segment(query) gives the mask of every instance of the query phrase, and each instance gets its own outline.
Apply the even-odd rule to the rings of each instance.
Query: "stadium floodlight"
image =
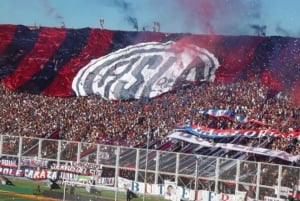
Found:
[[[153,32],[156,32],[156,21],[154,21],[153,24]]]
[[[160,24],[157,20],[156,24],[157,26],[157,32],[160,32]]]
[[[100,20],[100,29],[104,29],[104,19],[100,19],[99,22]]]

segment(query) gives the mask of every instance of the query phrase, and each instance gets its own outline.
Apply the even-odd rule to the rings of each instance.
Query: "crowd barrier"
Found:
[[[88,183],[94,181],[93,185],[98,185],[119,190],[128,188],[132,191],[141,195],[156,195],[169,200],[201,200],[216,197],[220,200],[235,200],[247,197],[248,200],[278,200],[299,199],[300,167],[277,164],[207,156],[174,152],[155,150],[144,148],[135,148],[59,140],[33,138],[7,135],[0,135],[0,174],[18,177],[24,177],[35,180],[50,179],[54,181],[59,180],[71,182],[79,182]],[[175,195],[168,197],[168,189],[173,189]]]

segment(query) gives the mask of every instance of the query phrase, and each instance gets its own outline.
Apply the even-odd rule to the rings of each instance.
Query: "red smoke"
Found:
[[[186,16],[185,16],[188,21],[187,24],[189,24],[192,22],[191,26],[199,26],[203,31],[203,32],[211,34],[215,34],[215,30],[213,26],[212,21],[214,18],[216,14],[216,6],[220,6],[214,2],[210,0],[202,0],[200,1],[179,1],[180,7],[183,8],[183,11]]]
[[[294,87],[291,92],[291,96],[295,105],[300,106],[300,86],[299,88],[300,84],[300,80],[299,80],[295,83],[295,87]]]
[[[195,5],[198,7],[194,7],[200,9],[198,10],[200,21],[203,19],[203,23],[205,23],[201,26],[203,26],[204,30],[210,34],[215,34],[215,30],[212,24],[212,21],[215,15],[216,15],[215,11],[218,5],[219,4],[214,5],[213,1],[207,0],[203,0],[205,1],[199,1],[199,4],[200,5]],[[197,2],[198,2],[198,1],[194,1]]]
[[[208,34],[216,34],[220,33],[225,30],[229,30],[236,25],[240,25],[247,24],[248,22],[246,15],[246,13],[251,13],[251,9],[249,5],[242,1],[222,0],[185,0],[183,1],[178,1],[179,6],[182,8],[183,15],[186,20],[186,24],[189,26],[196,26],[201,29],[202,32]]]
[[[261,76],[261,82],[266,85],[273,89],[280,91],[284,89],[284,87],[281,82],[279,78],[278,80],[276,74],[273,74],[275,73],[269,70],[267,70],[263,72]]]
[[[176,42],[172,47],[172,49],[176,54],[176,52],[181,53],[188,45],[192,44],[192,42],[190,38],[189,37],[185,37],[177,41]]]

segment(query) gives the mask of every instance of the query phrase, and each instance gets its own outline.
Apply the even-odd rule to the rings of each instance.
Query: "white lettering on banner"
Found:
[[[68,180],[73,181],[77,180],[77,174],[72,173],[68,172],[61,172],[60,175],[60,179],[64,180]]]
[[[100,165],[97,166],[92,168],[85,167],[82,165],[63,165],[52,164],[51,166],[51,170],[54,170],[62,172],[68,172],[76,174],[87,175],[94,175],[101,176],[102,172],[102,166]]]
[[[233,129],[216,129],[210,128],[203,126],[187,125],[183,125],[181,126],[177,126],[174,130],[173,132],[179,131],[180,132],[186,132],[186,133],[195,135],[201,137],[206,137],[219,138],[228,136],[229,137],[240,135],[246,136],[250,138],[255,137],[255,138],[267,136],[273,137],[278,136],[284,137],[289,136],[294,138],[295,137],[299,136],[300,132],[287,132],[287,133],[279,131],[274,129],[270,130],[250,129],[237,129],[239,130]]]
[[[15,175],[12,176],[23,177],[24,175],[24,171],[20,169],[18,169],[17,168],[16,173]]]
[[[99,58],[93,60],[81,69],[74,78],[72,84],[72,88],[75,92],[77,96],[85,96],[91,94],[97,94],[103,98],[112,100],[127,99],[138,99],[142,97],[154,97],[162,94],[184,84],[190,84],[196,81],[213,81],[215,78],[215,73],[219,66],[219,61],[214,55],[206,49],[197,46],[193,44],[182,46],[173,41],[169,41],[164,43],[154,42],[141,43],[124,48]]]
[[[36,167],[42,167],[46,168],[48,165],[49,161],[44,160],[28,159],[22,159],[21,162],[21,166]]]
[[[34,171],[34,177],[33,175],[34,179],[40,180],[47,179],[47,170],[41,170],[39,171]]]
[[[25,177],[35,180],[40,180],[47,179],[47,170],[37,170],[29,169],[25,169]]]
[[[114,185],[114,180],[116,180],[112,177],[102,177],[97,180],[97,184],[103,185],[107,185],[112,186]]]
[[[88,175],[88,172],[86,168],[81,167],[77,167],[69,165],[57,165],[55,164],[51,166],[51,169],[54,170],[68,172],[77,173],[81,174]]]
[[[11,160],[7,159],[1,159],[0,162],[0,166],[11,167],[18,167],[17,160],[15,159]]]
[[[4,175],[13,176],[20,177],[24,176],[24,174],[23,170],[19,169],[12,168],[6,167],[0,167],[0,175]]]
[[[211,192],[203,190],[196,191],[191,189],[184,188],[180,186],[176,186],[176,183],[168,180],[165,180],[163,184],[147,184],[147,186],[151,186],[151,188],[148,188],[147,194],[154,195],[158,195],[163,197],[166,199],[174,201],[179,201],[183,199],[191,200],[204,201],[244,201],[247,192],[240,192],[234,195],[232,194],[223,194],[225,193],[217,194]],[[119,190],[128,188],[133,191],[137,193],[144,194],[144,182],[138,182],[132,181],[118,176],[118,186]],[[168,189],[169,185],[171,187]],[[169,195],[166,193],[170,193]]]
[[[200,137],[188,133],[178,132],[174,132],[167,136],[167,137],[181,140],[195,144],[197,144],[208,147],[216,147],[243,152],[247,152],[252,153],[263,155],[280,158],[284,160],[293,162],[298,161],[300,160],[300,155],[295,156],[286,152],[278,150],[273,150],[264,148],[254,147],[250,147],[242,145],[225,143],[212,143],[205,140]]]
[[[25,169],[25,177],[32,179],[33,179],[34,171],[35,170],[29,169]]]
[[[29,169],[25,169],[24,174],[24,176],[30,179],[35,180],[42,180],[47,179],[56,180],[57,178],[57,172],[49,171],[45,169],[39,170]]]
[[[245,199],[245,194],[243,195],[231,194],[227,194],[221,193],[219,194],[212,192],[204,190],[200,190],[198,191],[197,192],[197,196],[196,200],[199,201],[244,201]]]
[[[48,169],[47,174],[47,178],[53,180],[57,180],[58,178],[58,172],[56,171],[49,171]]]

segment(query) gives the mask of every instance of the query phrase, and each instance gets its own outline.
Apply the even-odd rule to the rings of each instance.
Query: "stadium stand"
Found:
[[[279,91],[277,85],[285,85],[298,82],[298,78],[296,58],[288,59],[296,65],[289,67],[294,69],[295,74],[289,75],[289,79],[281,79],[276,84],[273,78],[251,71],[260,70],[250,66],[255,64],[264,66],[266,62],[272,62],[273,67],[282,64],[282,60],[274,59],[258,61],[255,51],[259,51],[260,46],[271,45],[278,49],[277,54],[287,61],[285,50],[279,48],[286,42],[287,47],[291,42],[295,42],[291,49],[296,57],[297,50],[294,46],[298,44],[296,39],[271,37],[267,39],[258,37],[239,37],[239,43],[251,53],[254,58],[246,58],[240,66],[252,60],[247,66],[237,70],[220,69],[220,74],[216,82],[195,83],[187,87],[175,86],[176,89],[157,97],[151,98],[142,98],[138,100],[122,100],[114,101],[100,99],[97,94],[86,97],[76,97],[72,96],[70,80],[84,66],[92,59],[107,54],[108,48],[113,51],[131,44],[136,44],[140,42],[161,41],[185,38],[182,34],[164,35],[160,33],[118,32],[114,33],[108,30],[86,29],[61,29],[44,27],[34,30],[24,26],[1,25],[1,30],[5,30],[1,35],[1,75],[2,79],[1,92],[1,133],[16,135],[65,139],[77,141],[109,144],[136,147],[141,147],[145,146],[148,131],[151,130],[151,148],[183,152],[187,151],[207,155],[213,155],[239,157],[232,153],[227,152],[214,148],[204,148],[195,150],[189,147],[194,145],[187,144],[182,148],[182,142],[171,142],[166,138],[168,134],[177,125],[183,122],[220,129],[275,129],[281,132],[299,132],[299,107],[293,100],[291,94],[285,90]],[[275,150],[282,150],[295,155],[299,155],[299,142],[297,138],[290,138],[276,137],[262,141],[254,139],[236,137],[232,139],[221,139],[226,143],[236,143],[264,147]],[[198,112],[206,109],[232,110],[236,114],[260,121],[265,124],[245,123],[239,123],[223,117],[213,117],[206,115],[202,115]],[[232,68],[238,68],[235,63],[242,51],[230,36],[220,48],[233,49],[227,54],[222,50],[218,51],[225,61],[220,66],[232,64]],[[235,79],[233,73],[242,75],[243,70],[252,75],[233,82],[221,82],[218,80]],[[206,44],[205,48],[212,48],[219,44],[213,42],[211,37],[211,41]],[[203,43],[201,36],[194,36],[199,43]],[[275,58],[275,50],[269,50]],[[52,96],[35,95],[39,93]],[[69,98],[59,98],[55,96],[65,97]],[[147,120],[151,120],[149,126]]]
[[[294,38],[272,37],[253,37],[205,36],[185,34],[169,34],[153,32],[130,32],[89,29],[62,29],[42,27],[33,30],[21,25],[0,25],[0,75],[1,79],[0,92],[0,133],[5,135],[74,141],[63,144],[64,151],[62,159],[74,161],[76,157],[76,142],[101,144],[166,151],[197,154],[204,157],[199,167],[203,176],[208,177],[214,174],[213,160],[204,156],[211,156],[252,161],[262,161],[277,164],[291,165],[299,167],[300,143],[300,117],[299,94],[300,90],[299,52],[300,42]],[[148,48],[161,51],[156,43],[151,48],[146,46],[154,42],[165,43],[169,41],[177,41],[175,45],[184,48],[185,43],[193,43],[210,51],[200,50],[206,57],[196,65],[208,66],[207,60],[211,61],[217,59],[217,63],[212,62],[216,69],[208,68],[209,73],[216,71],[214,80],[182,80],[180,76],[172,87],[154,97],[146,96],[135,97],[137,91],[125,91],[113,96],[111,91],[105,91],[101,94],[95,92],[86,84],[93,75],[88,75],[83,85],[79,80],[76,84],[78,91],[74,92],[74,81],[82,71],[88,71],[85,67],[100,62],[104,69],[106,65],[111,67],[102,76],[116,75],[123,64],[135,66],[131,61],[118,62],[123,61],[121,57],[113,58],[114,54],[119,54],[124,50],[129,58],[131,52],[140,52],[140,42]],[[261,148],[285,153],[299,158],[292,161],[273,156],[241,151],[215,146],[208,147],[169,137],[183,125],[197,128],[214,129],[219,132],[248,130],[263,131],[274,131],[277,135],[252,136],[240,135],[215,138],[208,135],[199,137],[210,144],[235,144],[253,148]],[[270,167],[262,167],[261,185],[271,185],[277,182],[271,180],[273,172]],[[186,158],[180,171],[190,175],[195,171],[195,158]],[[234,161],[226,160],[219,165],[225,171],[219,177],[226,178],[233,171]],[[57,151],[52,143],[44,143],[42,149],[43,154],[54,158]],[[24,145],[24,155],[36,152],[38,142],[29,140]],[[246,163],[242,171],[246,173],[244,180],[251,182],[256,169]],[[204,114],[200,112],[210,109],[221,111],[233,111],[233,116]],[[167,171],[175,167],[175,156],[161,162],[163,169]],[[92,144],[82,148],[81,157],[94,154],[96,147]],[[17,154],[15,149],[17,142],[11,141],[2,147],[13,154]],[[129,151],[121,154],[127,161],[135,161],[135,156]],[[292,188],[297,179],[287,180],[287,175],[282,181],[284,185]],[[77,96],[81,84],[88,96]],[[111,80],[101,80],[98,85],[106,83],[105,90],[110,87]],[[151,57],[142,67],[154,65],[155,61]],[[121,171],[128,178],[133,177],[132,172]],[[187,79],[192,70],[188,69],[183,78]],[[195,78],[206,76],[205,72],[199,72]],[[248,122],[236,121],[236,117],[241,117]],[[154,169],[155,163],[149,163],[147,168]],[[110,61],[96,60],[100,57],[104,59],[113,57]],[[203,190],[212,184],[203,182]],[[228,192],[233,190],[225,185]],[[111,175],[109,170],[103,174]],[[150,90],[146,85],[144,91]],[[143,78],[137,82],[144,82]],[[142,157],[142,162],[147,159]],[[129,162],[128,167],[133,167]],[[272,191],[265,194],[270,195]]]
[[[146,122],[135,123],[140,118],[136,111],[139,110],[145,119],[152,119],[151,124],[151,141],[152,147],[162,150],[172,150],[176,149],[182,151],[178,147],[181,142],[173,143],[166,138],[167,134],[180,122],[185,122],[192,117],[192,121],[202,125],[212,126],[212,120],[217,125],[222,123],[223,128],[235,128],[242,127],[249,129],[253,129],[268,128],[277,129],[283,132],[289,132],[290,129],[298,129],[293,125],[298,125],[299,118],[298,109],[284,109],[291,107],[285,99],[271,100],[267,103],[248,105],[249,111],[246,112],[251,116],[256,118],[260,115],[266,118],[266,122],[272,123],[271,126],[262,126],[255,124],[246,125],[242,124],[238,124],[224,118],[219,118],[209,117],[198,114],[194,115],[195,111],[207,108],[214,108],[218,106],[218,97],[215,97],[216,102],[211,102],[212,97],[206,96],[197,97],[193,95],[201,92],[203,87],[209,94],[213,94],[218,89],[218,85],[210,85],[209,87],[205,86],[199,86],[183,91],[169,94],[156,98],[145,104],[138,101],[104,101],[95,96],[89,97],[81,97],[63,99],[52,97],[47,97],[23,93],[16,93],[2,86],[1,100],[2,110],[1,132],[13,135],[19,135],[21,132],[24,136],[39,137],[52,137],[77,141],[137,147],[141,147],[145,145],[148,131],[148,126]],[[241,137],[231,141],[231,143],[239,142],[248,145],[254,145],[255,141],[268,148],[275,150],[282,150],[295,155],[299,155],[299,142],[297,138],[291,138],[275,137],[272,139],[267,139],[263,142],[258,142],[258,139],[252,139]],[[195,150],[195,153],[212,155],[212,151],[204,148]],[[271,112],[268,110],[263,110],[259,113],[257,113],[259,107],[272,108],[272,114],[263,114]],[[236,100],[242,102],[247,101],[247,96],[242,95],[236,97],[243,100]],[[245,92],[247,90],[255,90],[246,85],[239,93]],[[184,105],[187,99],[191,101],[190,105]],[[226,153],[217,152],[218,156],[226,155]],[[196,146],[187,144],[185,148],[190,151],[189,146]],[[105,111],[104,114],[94,112],[96,111]],[[225,102],[220,108],[226,107]],[[181,100],[180,95],[186,97]],[[283,115],[277,115],[283,111]],[[287,119],[280,123],[283,118]],[[205,106],[208,102],[210,106]]]

